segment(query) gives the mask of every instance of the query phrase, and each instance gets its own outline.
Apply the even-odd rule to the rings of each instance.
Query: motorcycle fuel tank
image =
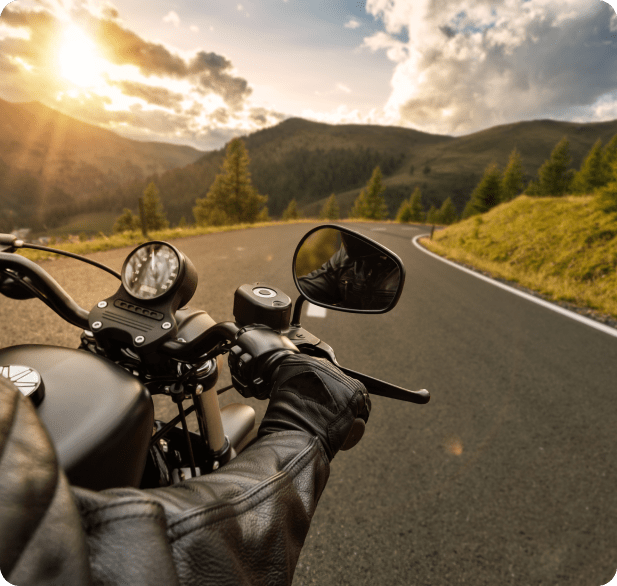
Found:
[[[139,486],[145,464],[154,422],[153,404],[148,392],[139,381],[123,369],[105,358],[81,350],[39,345],[22,345],[0,349],[0,367],[15,365],[28,367],[37,371],[44,385],[44,396],[36,408],[54,443],[59,461],[71,484],[97,490],[122,486]]]

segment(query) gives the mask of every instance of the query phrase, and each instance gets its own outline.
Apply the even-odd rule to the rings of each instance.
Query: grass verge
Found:
[[[221,226],[210,226],[200,227],[194,226],[182,228],[172,228],[159,231],[151,231],[147,239],[138,231],[115,234],[107,236],[101,233],[99,237],[79,242],[63,242],[49,245],[50,247],[82,255],[95,252],[116,249],[125,247],[136,246],[150,240],[168,240],[209,234],[214,233],[277,225],[284,223],[334,223],[345,222],[349,220],[338,220],[332,221],[306,218],[281,222],[283,221],[276,221],[248,224],[249,223]],[[57,258],[57,255],[48,252],[29,249],[18,249],[20,254],[34,261],[44,260],[50,258]]]
[[[435,253],[536,291],[550,300],[590,309],[617,318],[617,217],[598,210],[591,196],[572,196],[556,198],[535,198],[521,196],[512,201],[500,205],[483,215],[473,217],[435,233],[433,240],[423,239],[422,244]]]

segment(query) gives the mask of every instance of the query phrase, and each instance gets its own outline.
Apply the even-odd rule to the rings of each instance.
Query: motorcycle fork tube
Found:
[[[184,411],[183,406],[179,403],[179,411],[181,419],[183,431],[189,455],[189,463],[191,471],[192,477],[196,477],[196,469],[194,456],[188,428]]]
[[[217,393],[214,388],[204,391],[200,384],[196,390],[193,398],[200,432],[206,442],[211,453],[217,453],[222,451],[225,446],[225,438]]]

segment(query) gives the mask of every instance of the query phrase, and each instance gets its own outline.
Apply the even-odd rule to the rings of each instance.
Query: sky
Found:
[[[37,101],[84,121],[110,129],[130,138],[187,144],[203,150],[219,149],[234,136],[242,136],[295,116],[333,124],[357,123],[402,126],[436,134],[463,135],[501,124],[543,118],[581,122],[617,120],[617,14],[612,6],[601,0],[148,0],[14,0],[4,7],[0,18],[0,98],[13,102]]]

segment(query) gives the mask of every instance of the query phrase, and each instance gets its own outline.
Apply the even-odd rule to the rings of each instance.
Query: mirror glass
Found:
[[[392,308],[398,299],[402,285],[401,272],[398,260],[390,251],[367,238],[331,227],[324,227],[312,232],[300,245],[296,252],[294,266],[294,272],[296,283],[300,291],[309,301],[334,308],[360,312],[365,311],[382,312]]]

